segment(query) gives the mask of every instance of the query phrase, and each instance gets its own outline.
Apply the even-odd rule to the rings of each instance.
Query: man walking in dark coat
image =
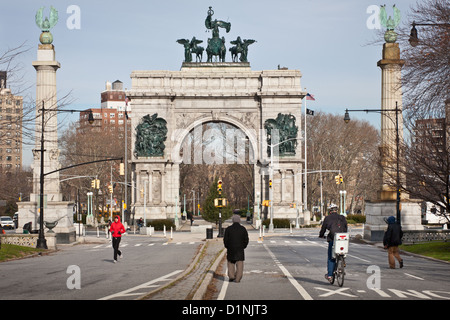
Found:
[[[243,266],[245,258],[244,254],[244,250],[247,246],[249,242],[248,232],[245,227],[240,224],[240,215],[233,215],[232,220],[233,224],[226,228],[223,239],[225,248],[227,249],[227,258],[228,276],[230,281],[240,282],[243,275]]]
[[[398,246],[402,244],[402,239],[403,233],[400,224],[396,222],[395,217],[391,216],[385,220],[388,224],[388,227],[384,235],[383,242],[384,248],[388,250],[388,260],[390,269],[395,269],[395,259],[397,259],[399,263],[400,268],[403,268],[403,261],[400,256]]]

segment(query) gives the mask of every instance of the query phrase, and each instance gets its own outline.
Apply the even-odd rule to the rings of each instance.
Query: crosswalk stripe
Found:
[[[195,241],[186,242],[178,241],[179,242],[175,242],[155,243],[150,243],[146,245],[150,247],[156,245],[154,244],[161,245],[179,245],[188,244],[192,245],[196,243]],[[103,249],[110,248],[112,247],[111,243],[106,243],[108,244],[102,244],[92,247],[92,249]],[[146,244],[144,243],[135,243],[137,244],[129,243],[124,243],[120,244],[120,247],[126,247],[130,245],[136,247],[141,247]]]

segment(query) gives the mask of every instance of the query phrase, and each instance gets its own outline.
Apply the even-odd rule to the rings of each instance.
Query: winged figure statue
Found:
[[[43,17],[43,13],[44,7],[41,7],[37,12],[35,17],[36,25],[40,28],[42,32],[48,32],[57,24],[58,20],[58,12],[52,5],[50,9],[50,14],[48,18],[46,17],[44,21]]]
[[[388,19],[388,17],[386,11],[386,5],[382,5],[380,9],[379,17],[380,19],[380,24],[386,28],[387,30],[384,37],[386,41],[386,42],[391,43],[395,42],[397,38],[397,33],[393,30],[399,25],[401,18],[400,10],[394,4],[393,7],[393,19],[390,15]]]
[[[393,20],[390,15],[388,19],[387,17],[387,13],[386,12],[385,5],[382,5],[380,11],[380,23],[389,30],[393,30],[399,25],[401,18],[400,11],[394,4],[393,7],[393,11],[394,15]]]

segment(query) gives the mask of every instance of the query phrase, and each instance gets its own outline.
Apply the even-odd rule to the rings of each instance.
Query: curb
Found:
[[[222,249],[216,257],[212,266],[207,270],[206,271],[206,275],[203,279],[200,285],[196,291],[192,299],[193,300],[203,300],[203,297],[205,294],[209,285],[211,282],[216,271],[226,252],[226,250]]]

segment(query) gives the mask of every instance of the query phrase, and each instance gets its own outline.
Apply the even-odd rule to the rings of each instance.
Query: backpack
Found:
[[[332,223],[329,231],[330,237],[332,239],[334,239],[334,235],[337,233],[339,233],[346,232],[345,227],[346,218],[344,216],[340,215],[338,215],[337,220]]]

